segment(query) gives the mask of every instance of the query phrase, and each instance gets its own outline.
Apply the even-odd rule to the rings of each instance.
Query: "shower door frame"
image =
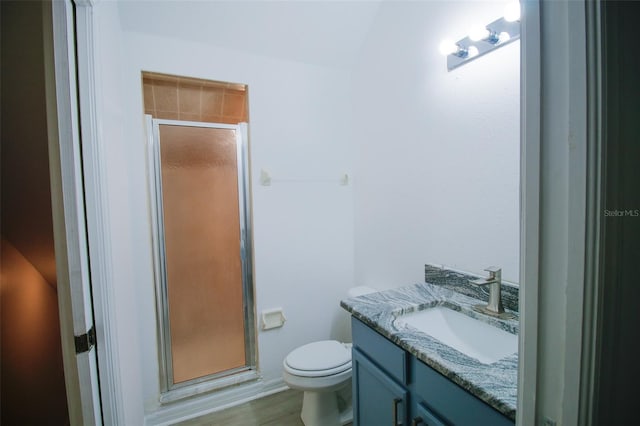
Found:
[[[146,115],[149,185],[151,199],[152,229],[154,252],[154,265],[156,305],[161,393],[160,402],[165,403],[241,383],[258,379],[257,368],[255,310],[253,281],[252,250],[252,233],[250,218],[248,135],[248,123],[230,124],[174,120],[154,118],[150,115]],[[160,155],[160,125],[234,130],[236,138],[236,152],[238,187],[240,246],[243,304],[245,363],[243,367],[226,370],[178,383],[173,383],[173,366],[169,317],[169,306],[164,233],[164,222],[161,166]]]

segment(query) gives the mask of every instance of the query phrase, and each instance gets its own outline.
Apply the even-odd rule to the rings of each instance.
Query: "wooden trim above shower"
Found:
[[[142,76],[145,114],[150,114],[153,118],[206,122],[232,124],[237,124],[241,122],[248,122],[247,86],[243,84],[215,81],[150,72],[143,72]]]

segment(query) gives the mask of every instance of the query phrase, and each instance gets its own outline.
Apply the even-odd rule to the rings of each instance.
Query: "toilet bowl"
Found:
[[[335,426],[344,425],[352,421],[351,390],[351,343],[343,343],[333,340],[324,340],[310,343],[302,346],[289,353],[283,362],[283,377],[286,384],[291,388],[304,391],[302,412],[301,417],[305,426]],[[354,297],[374,292],[376,290],[366,287],[355,287],[349,290],[349,297]]]
[[[351,385],[351,345],[332,340],[315,342],[302,346],[292,351],[285,359],[283,364],[284,370],[283,375],[285,383],[291,388],[304,391],[302,412],[301,417],[306,426],[333,426],[344,425],[352,420],[350,397],[348,401],[340,400],[338,391]]]

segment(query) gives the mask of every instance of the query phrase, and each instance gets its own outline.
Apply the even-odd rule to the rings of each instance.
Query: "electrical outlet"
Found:
[[[543,420],[542,426],[557,426],[557,425],[556,421],[551,419],[552,418],[546,417]]]

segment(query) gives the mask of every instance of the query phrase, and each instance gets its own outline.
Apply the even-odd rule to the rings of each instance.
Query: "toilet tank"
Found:
[[[339,316],[339,320],[337,325],[340,331],[337,338],[341,341],[346,343],[352,341],[351,334],[351,330],[350,323],[351,321],[350,316],[347,312],[343,310]],[[347,298],[356,297],[368,294],[377,292],[377,290],[373,288],[365,286],[357,286],[349,289],[347,293]]]

